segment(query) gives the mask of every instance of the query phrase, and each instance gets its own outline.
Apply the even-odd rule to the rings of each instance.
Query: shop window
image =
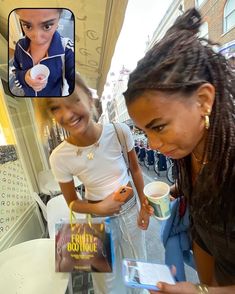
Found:
[[[231,28],[235,27],[235,0],[228,0],[224,8],[224,33],[228,32]]]

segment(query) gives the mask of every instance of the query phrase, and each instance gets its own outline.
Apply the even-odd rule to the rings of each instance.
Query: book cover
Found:
[[[93,272],[112,272],[113,254],[111,234],[107,223],[105,222],[90,223],[84,222],[80,222],[72,225],[68,223],[60,223],[56,224],[55,247],[55,264],[57,272],[74,272],[78,271]]]

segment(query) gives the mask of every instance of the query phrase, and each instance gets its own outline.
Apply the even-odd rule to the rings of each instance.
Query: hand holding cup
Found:
[[[164,220],[169,218],[170,216],[170,186],[163,182],[158,181],[147,184],[144,188],[144,193],[148,200],[149,204],[150,205],[151,205],[154,210],[154,212],[153,216],[159,220]]]
[[[38,92],[45,88],[47,84],[47,82],[50,72],[48,67],[42,64],[35,65],[35,66],[26,72],[25,79],[26,83],[36,91]]]

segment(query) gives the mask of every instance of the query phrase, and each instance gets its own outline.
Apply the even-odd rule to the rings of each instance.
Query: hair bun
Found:
[[[200,15],[199,11],[194,8],[191,9],[187,10],[186,12],[177,18],[172,28],[172,29],[181,30],[186,30],[191,31],[195,34],[198,33],[200,27],[202,23],[201,13]]]

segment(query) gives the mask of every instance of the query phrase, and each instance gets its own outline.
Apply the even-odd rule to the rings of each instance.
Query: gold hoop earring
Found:
[[[204,118],[205,120],[205,129],[208,130],[210,126],[209,116],[207,115],[206,114]]]

